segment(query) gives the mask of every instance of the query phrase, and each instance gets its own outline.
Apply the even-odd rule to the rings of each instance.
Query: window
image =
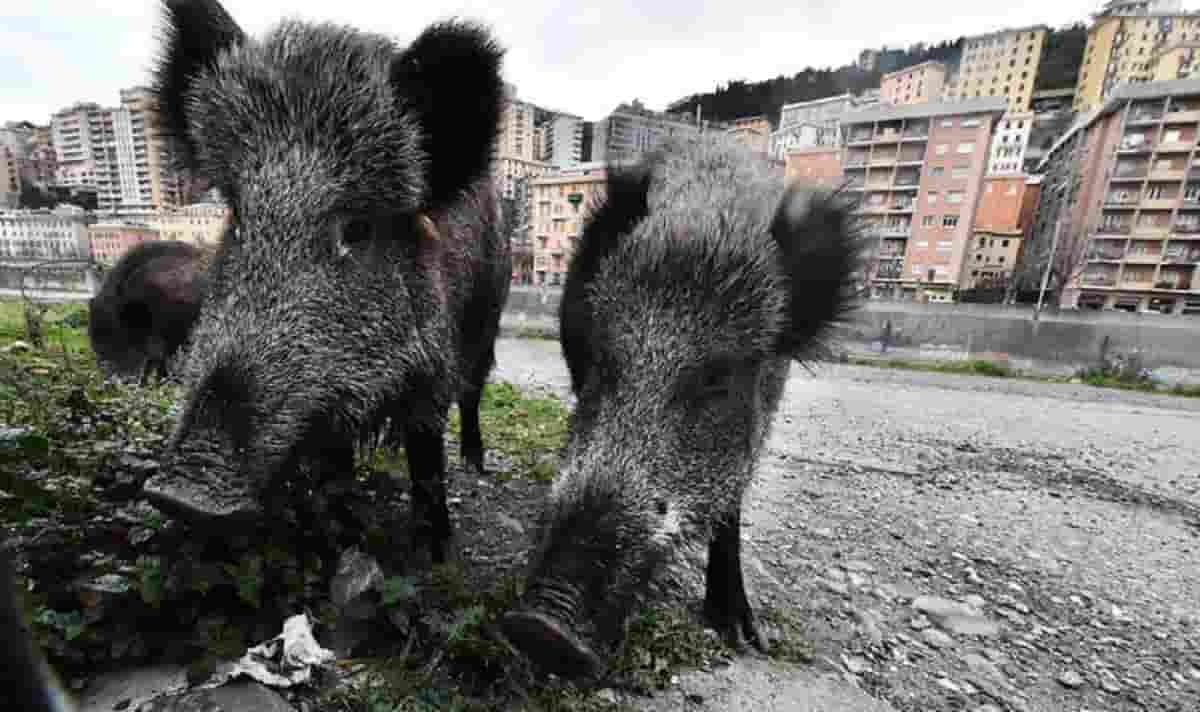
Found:
[[[934,227],[936,224],[936,215],[927,215],[922,218],[922,227]]]
[[[925,240],[915,242],[915,247],[920,248],[927,248],[929,245],[929,241]]]
[[[976,261],[979,262],[983,260],[983,255],[981,254],[976,254]]]
[[[941,126],[944,128],[949,128],[953,127],[953,119],[943,119],[941,122]]]
[[[1166,131],[1163,138],[1164,142],[1169,142],[1174,143],[1182,141],[1182,135],[1180,129],[1171,129]]]
[[[946,155],[949,151],[949,144],[938,144],[935,149],[937,155]]]
[[[1005,248],[1009,247],[1010,241],[1011,240],[1004,239],[1006,240],[1002,240],[1002,247],[1006,247]]]
[[[946,197],[947,203],[955,204],[962,203],[965,195],[963,191],[949,191]]]
[[[976,127],[980,125],[979,119],[975,118],[971,118],[969,119],[964,119],[961,123],[961,127],[966,128]]]
[[[946,252],[951,250],[953,245],[953,241],[938,241],[936,244],[936,251],[942,252]]]
[[[968,173],[969,164],[967,165],[957,165],[953,168],[952,175],[953,178],[958,179],[966,178]]]
[[[943,228],[951,229],[957,227],[959,219],[959,215],[945,215],[943,218]]]
[[[942,166],[936,166],[931,169],[931,175],[934,177],[942,177],[945,172],[945,168]]]
[[[927,200],[928,204],[932,205],[937,203],[938,197],[938,193],[934,191],[930,191],[927,195]]]
[[[986,245],[986,238],[981,237],[979,240],[979,248],[984,248]]]
[[[975,149],[975,142],[963,142],[958,145],[957,149],[957,153],[962,154],[968,154],[972,153]]]
[[[1017,185],[1014,183],[1009,185],[1007,192],[1007,195],[1017,195]]]

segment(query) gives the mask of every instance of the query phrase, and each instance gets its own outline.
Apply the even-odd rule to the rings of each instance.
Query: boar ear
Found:
[[[785,193],[772,223],[771,232],[781,253],[781,265],[788,282],[788,324],[776,346],[780,353],[799,358],[816,351],[828,329],[848,316],[853,306],[850,284],[852,276],[859,267],[859,259],[864,243],[852,214],[852,206],[842,192],[829,192],[794,183]]]
[[[453,201],[461,191],[489,171],[496,140],[503,99],[503,84],[500,73],[503,51],[483,26],[467,22],[447,21],[430,26],[392,62],[390,80],[395,93],[405,109],[415,113],[423,134],[422,147],[428,159],[428,201],[433,208]]]
[[[559,310],[561,343],[576,392],[582,386],[586,376],[587,354],[592,331],[590,309],[586,303],[585,287],[594,279],[601,264],[649,213],[648,197],[652,172],[646,162],[639,167],[629,168],[609,167],[604,196],[595,203],[583,227],[578,247],[570,262]]]
[[[158,133],[173,144],[182,166],[193,170],[196,165],[196,147],[189,136],[187,93],[198,75],[213,66],[219,53],[244,41],[246,36],[218,0],[163,0],[165,23],[162,40],[162,49],[153,72],[152,91],[156,108]]]

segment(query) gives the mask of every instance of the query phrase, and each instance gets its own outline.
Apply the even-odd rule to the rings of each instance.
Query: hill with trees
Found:
[[[762,81],[733,80],[717,87],[710,92],[688,96],[671,104],[667,111],[694,114],[698,104],[704,118],[719,121],[727,121],[746,116],[766,115],[774,126],[778,125],[780,109],[784,104],[813,100],[848,92],[857,93],[879,86],[882,73],[879,69],[867,72],[853,63],[835,68],[807,68],[790,77],[782,75]],[[1037,89],[1056,89],[1074,87],[1086,41],[1086,27],[1081,23],[1049,32],[1039,67]],[[887,58],[888,71],[895,71],[933,59],[957,67],[964,39],[960,38],[934,45],[916,44],[904,50],[881,50]]]

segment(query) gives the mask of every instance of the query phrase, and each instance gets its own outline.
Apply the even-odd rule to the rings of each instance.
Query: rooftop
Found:
[[[849,93],[811,100],[786,104],[781,108],[784,110],[791,108],[805,106],[809,106],[838,101],[848,101],[853,100],[853,95]]]
[[[1041,30],[1044,31],[1049,31],[1050,27],[1044,24],[1036,24],[1032,25],[1012,28],[1006,28],[990,32],[965,37],[964,42],[975,41],[992,37],[1022,32],[1028,32]]]
[[[1004,97],[978,97],[959,101],[945,101],[903,105],[883,105],[859,111],[853,111],[843,115],[841,121],[843,125],[912,118],[936,118],[934,117],[985,113],[1002,114],[1007,110],[1008,102]]]
[[[926,60],[926,61],[882,75],[881,81],[885,80],[889,77],[897,75],[910,73],[915,70],[930,66],[935,66],[944,70],[945,70],[945,63],[935,60]]]

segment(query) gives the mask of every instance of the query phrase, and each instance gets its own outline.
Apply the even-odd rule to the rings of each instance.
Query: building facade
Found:
[[[817,147],[813,148],[792,150],[787,153],[785,164],[785,182],[790,183],[797,179],[807,183],[833,189],[838,188],[845,181],[842,163],[841,149],[837,147]]]
[[[1074,107],[1077,112],[1084,113],[1101,106],[1117,87],[1129,83],[1146,83],[1154,78],[1158,62],[1153,59],[1175,45],[1200,39],[1200,15],[1181,12],[1177,3],[1109,3],[1088,29],[1088,38],[1079,72]]]
[[[584,222],[595,201],[603,195],[606,177],[605,165],[597,163],[583,164],[531,181],[531,213],[535,283],[539,285],[558,286],[562,284]]]
[[[1006,287],[1018,264],[1022,247],[1031,230],[1040,192],[1040,177],[1023,175],[985,177],[983,191],[977,210],[973,235],[968,251],[966,267],[963,271],[960,284],[964,288]]]
[[[114,108],[105,108],[93,103],[76,104],[53,115],[51,129],[55,151],[56,184],[73,187],[87,186],[96,188],[100,210],[146,210],[180,205],[184,200],[181,178],[167,168],[166,150],[154,127],[151,95],[146,87],[134,87],[120,91],[121,105]]]
[[[944,95],[947,100],[990,97],[1005,98],[1008,112],[1017,113],[1029,112],[1039,64],[1049,27],[1041,25],[1001,31],[965,38],[957,74],[946,83]]]
[[[47,260],[88,259],[90,254],[87,226],[88,216],[79,208],[58,208],[54,210],[21,210],[0,212],[0,259],[10,262],[31,262]]]
[[[857,212],[868,235],[876,238],[868,278],[871,296],[923,301],[951,301],[961,281],[994,129],[1008,104],[1001,96],[958,101],[880,107],[846,115],[842,121],[845,145],[843,166],[849,188],[862,196]]]
[[[183,241],[199,246],[215,245],[221,242],[230,217],[230,211],[227,206],[217,203],[196,203],[187,206],[159,211],[135,218],[132,222],[144,224],[158,233],[161,239]]]
[[[946,66],[940,62],[934,61],[927,61],[885,75],[881,78],[880,93],[883,102],[893,105],[913,104],[936,100],[941,98],[946,77]]]
[[[492,174],[498,195],[511,200],[517,197],[518,180],[532,180],[552,172],[556,169],[551,164],[539,161],[526,160],[513,157],[501,156],[493,163]]]
[[[518,159],[526,161],[534,161],[536,144],[534,135],[536,106],[518,99],[515,85],[505,84],[505,99],[502,110],[496,146],[496,152],[498,156]]]
[[[20,191],[20,178],[17,157],[9,146],[0,144],[0,209],[14,209],[18,206]]]
[[[100,222],[87,228],[91,258],[101,264],[112,265],[131,248],[143,242],[161,240],[159,231],[150,225],[127,222]]]
[[[1059,246],[1053,268],[1062,283],[1062,306],[1069,308],[1111,309],[1169,314],[1200,315],[1200,169],[1194,150],[1200,135],[1200,80],[1177,80],[1165,82],[1121,85],[1104,105],[1084,118],[1047,159],[1046,176],[1060,176],[1051,200],[1047,198],[1048,187],[1044,187],[1035,238],[1044,246],[1050,244],[1055,230],[1059,231]]]
[[[629,104],[621,104],[609,116],[595,124],[591,157],[593,162],[627,162],[639,160],[645,153],[654,149],[670,136],[692,134],[698,134],[702,128],[693,115],[685,114],[672,114],[650,111],[636,100]]]
[[[771,129],[767,116],[757,116],[745,117],[733,120],[727,131],[735,140],[746,146],[757,155],[766,156],[769,152]]]
[[[583,122],[580,117],[567,114],[556,114],[541,126],[542,133],[543,152],[541,160],[557,168],[565,168],[580,163],[582,158]]]
[[[996,175],[1019,174],[1025,171],[1025,159],[1034,123],[1035,115],[1031,112],[1024,113],[1007,113],[998,124],[989,159],[988,175]]]

